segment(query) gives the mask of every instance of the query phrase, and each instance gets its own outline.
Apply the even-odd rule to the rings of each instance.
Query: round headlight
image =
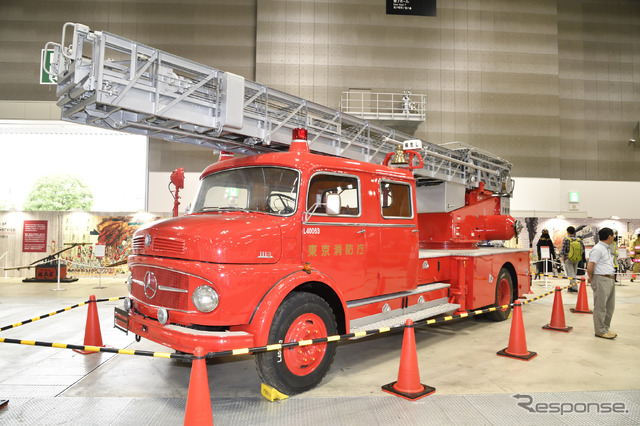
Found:
[[[132,275],[129,275],[126,281],[126,284],[128,292],[131,293],[132,289]]]
[[[160,308],[158,311],[157,316],[158,321],[163,325],[167,323],[169,314],[168,315],[168,311],[164,308]]]
[[[124,303],[123,301],[125,311],[130,312],[132,308],[132,301],[128,297],[124,299]]]
[[[214,310],[218,305],[219,299],[217,292],[211,287],[206,285],[202,285],[195,289],[192,295],[192,300],[195,306],[199,311],[204,312],[210,312]]]

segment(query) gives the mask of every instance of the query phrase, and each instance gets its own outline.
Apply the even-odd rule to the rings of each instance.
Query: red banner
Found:
[[[45,220],[25,220],[23,230],[23,252],[46,252],[47,236],[47,230],[48,222]]]

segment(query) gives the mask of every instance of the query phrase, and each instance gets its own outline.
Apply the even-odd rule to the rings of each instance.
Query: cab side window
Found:
[[[360,208],[359,183],[357,178],[352,176],[335,174],[318,174],[312,177],[309,187],[307,201],[307,210],[315,214],[326,215],[326,199],[327,195],[332,193],[340,195],[341,202],[340,211],[340,215],[351,216],[360,216]]]
[[[406,184],[386,181],[382,181],[380,190],[381,200],[381,206],[382,216],[386,218],[412,218],[412,209],[411,186]]]

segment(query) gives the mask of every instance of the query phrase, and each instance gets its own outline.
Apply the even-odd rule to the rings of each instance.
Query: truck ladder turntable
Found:
[[[302,127],[308,130],[310,151],[357,160],[381,164],[387,153],[394,151],[398,144],[416,139],[411,136],[271,88],[230,73],[191,61],[107,32],[92,31],[83,24],[67,23],[63,27],[61,44],[50,42],[44,48],[55,50],[50,70],[44,70],[57,78],[57,104],[62,110],[63,120],[178,142],[203,146],[222,151],[251,154],[286,150],[291,141],[291,128]],[[418,181],[453,182],[472,189],[484,181],[485,188],[500,196],[511,196],[513,186],[510,174],[511,164],[489,153],[458,143],[452,146],[434,144],[423,141],[418,149],[424,160],[423,167],[412,170]]]

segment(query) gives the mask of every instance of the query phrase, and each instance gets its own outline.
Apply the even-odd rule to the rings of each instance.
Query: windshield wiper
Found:
[[[227,207],[204,207],[200,209],[197,211],[198,213],[202,212],[221,211],[236,211],[249,212],[251,211],[243,208],[230,206],[225,206]]]

